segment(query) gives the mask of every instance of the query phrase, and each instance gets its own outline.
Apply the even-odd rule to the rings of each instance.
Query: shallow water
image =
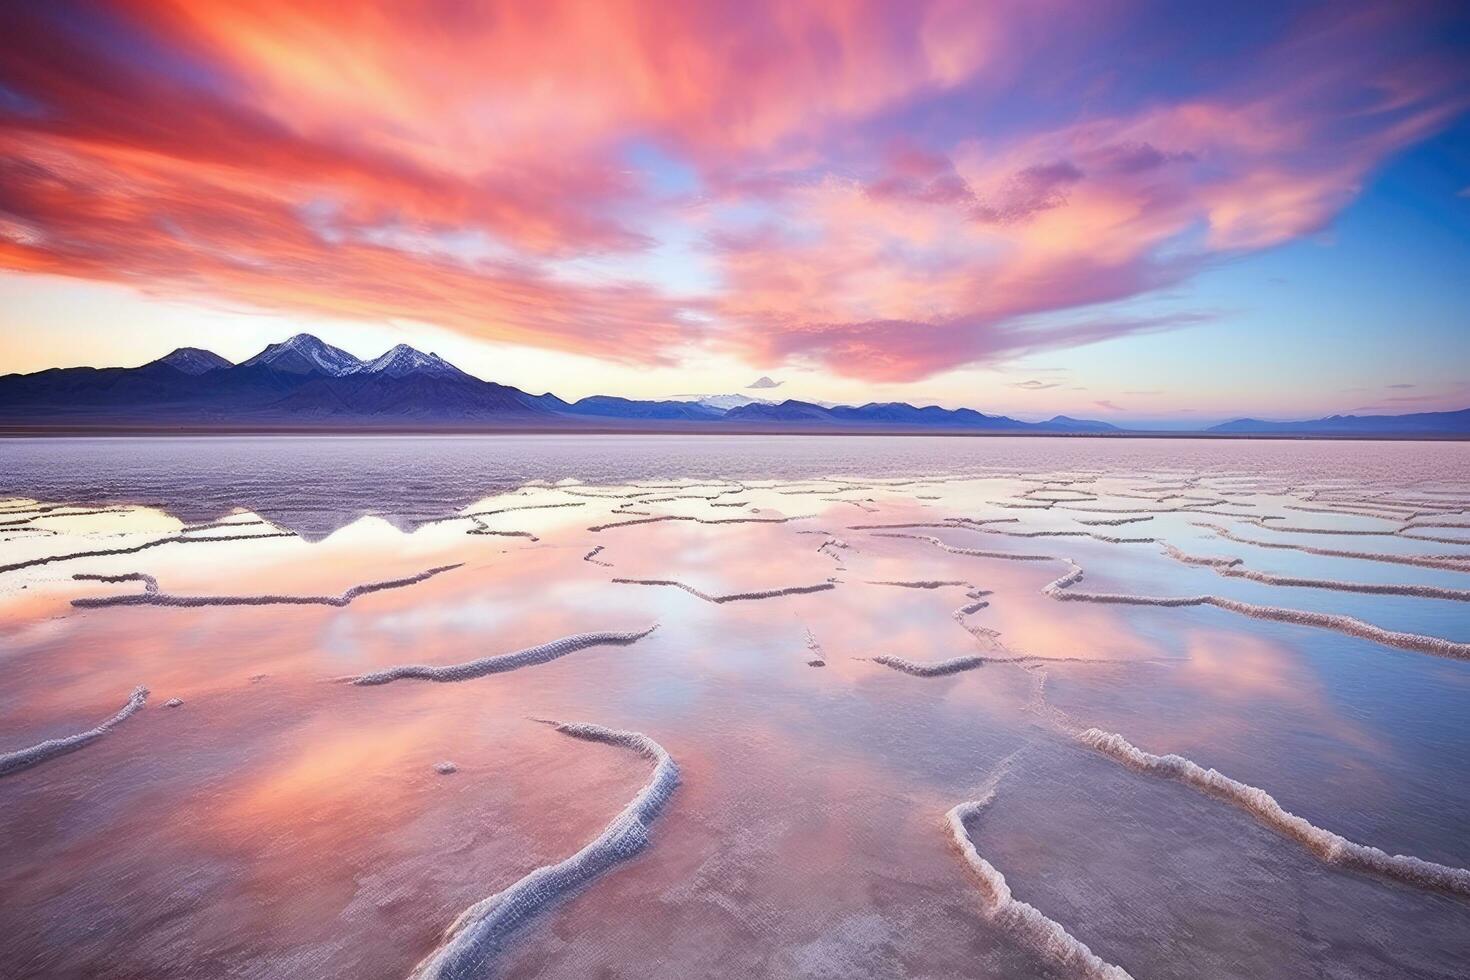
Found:
[[[1470,895],[1454,872],[1470,866],[1470,542],[1470,446],[1450,444],[1051,439],[510,437],[36,440],[0,444],[0,758],[94,729],[145,684],[147,705],[94,737],[0,774],[0,974],[20,976],[408,977],[422,963],[427,975],[545,976],[1018,977],[1090,975],[1115,967],[1135,977],[1459,977],[1470,954]],[[1288,833],[1246,803],[1095,751],[1079,734],[1095,726],[1155,755],[1177,754],[1269,795],[1312,829]],[[679,784],[628,825],[619,813],[659,776],[637,747],[571,736],[536,719],[639,733],[669,753]],[[471,968],[433,970],[447,930],[466,909],[503,892],[518,911],[464,930]],[[348,679],[408,664],[450,666],[531,648],[526,659],[486,662],[460,680],[353,685]],[[527,900],[519,881],[623,827],[615,859],[600,851]],[[1343,859],[1331,835],[1444,867],[1367,871]],[[945,818],[953,806],[986,798],[960,825],[985,868],[968,863]],[[636,641],[539,647],[580,633],[641,633]],[[1118,601],[1200,596],[1216,603],[1179,606]]]

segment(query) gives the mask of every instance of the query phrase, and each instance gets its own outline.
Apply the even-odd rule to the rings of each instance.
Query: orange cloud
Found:
[[[0,267],[128,283],[167,295],[219,297],[288,313],[425,321],[472,336],[641,363],[678,361],[691,346],[709,345],[762,367],[802,359],[850,376],[888,381],[1195,320],[1092,313],[1058,324],[1056,313],[1124,300],[1182,281],[1215,257],[1273,245],[1323,227],[1386,156],[1428,135],[1465,108],[1465,70],[1435,44],[1437,13],[1355,6],[1302,22],[1268,49],[1219,56],[1250,61],[1191,91],[1124,95],[1115,74],[1078,68],[1147,18],[1063,4],[757,0],[656,5],[637,2],[436,3],[121,0],[105,5],[11,3],[0,9]]]

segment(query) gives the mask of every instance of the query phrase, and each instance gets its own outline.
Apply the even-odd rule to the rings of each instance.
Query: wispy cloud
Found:
[[[638,363],[679,363],[698,347],[765,369],[798,361],[853,378],[902,383],[951,369],[1202,323],[1200,310],[1148,316],[1107,314],[1108,306],[1183,285],[1210,263],[1321,231],[1385,159],[1438,129],[1464,108],[1468,66],[1445,46],[1439,10],[1345,2],[1326,14],[1256,24],[1262,43],[1242,51],[1170,22],[1093,6],[1060,17],[1050,3],[965,5],[942,0],[791,5],[777,0],[701,0],[673,5],[565,0],[493,7],[388,3],[190,4],[145,0],[130,4],[0,4],[0,268],[139,285],[160,297],[199,297],[292,314],[425,322],[470,336]],[[1145,43],[1164,62],[1120,85],[1114,55]],[[1186,89],[1157,82],[1173,69],[1199,81]],[[1086,308],[1091,318],[1058,326],[1055,319]],[[1059,106],[1057,91],[1096,93]]]

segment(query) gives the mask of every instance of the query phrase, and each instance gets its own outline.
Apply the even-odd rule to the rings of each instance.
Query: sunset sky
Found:
[[[1470,407],[1470,4],[1303,4],[862,2],[560,2],[121,0],[111,3],[11,0],[0,5],[0,374],[56,366],[138,364],[187,344],[239,359],[303,329],[364,356],[405,340],[489,379],[572,398],[594,393],[647,397],[738,391],[763,374],[783,383],[764,396],[963,405],[1030,418],[1055,414],[1184,425],[1243,415],[1305,417],[1340,412],[1397,413]]]

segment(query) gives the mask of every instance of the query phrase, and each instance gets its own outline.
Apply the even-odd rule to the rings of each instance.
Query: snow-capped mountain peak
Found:
[[[348,352],[324,342],[310,334],[300,333],[282,342],[268,346],[258,354],[243,362],[241,366],[267,365],[277,371],[301,374],[315,372],[339,377],[361,369],[365,363]]]
[[[461,372],[451,364],[433,353],[426,354],[406,344],[400,343],[373,360],[363,364],[356,373],[370,374],[381,374],[392,377],[398,377],[408,374],[421,372],[435,374],[460,374]]]
[[[754,403],[759,404],[771,404],[769,400],[737,393],[730,394],[686,394],[669,396],[671,400],[695,402],[714,409],[725,410]]]

